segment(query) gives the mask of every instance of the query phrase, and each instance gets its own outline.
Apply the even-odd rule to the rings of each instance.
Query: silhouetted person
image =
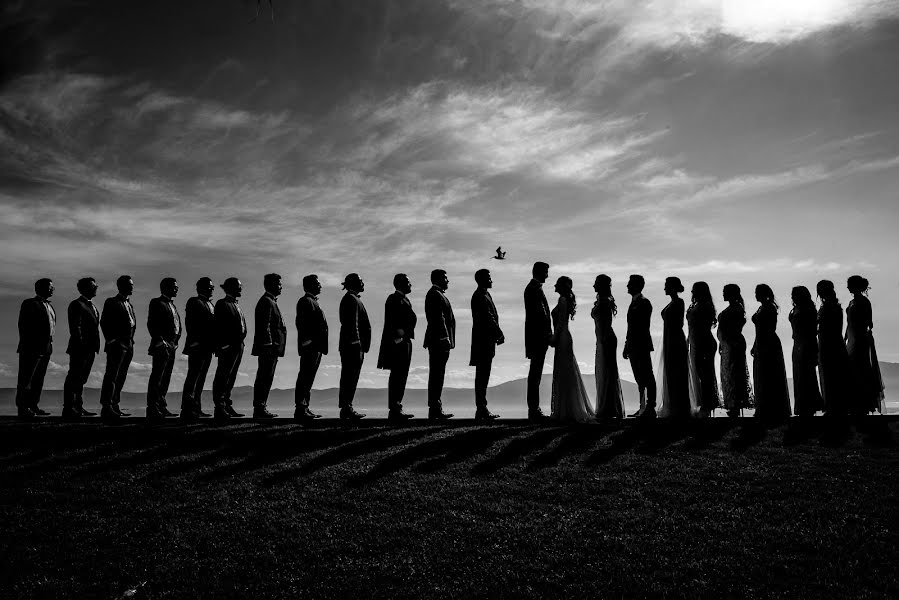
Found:
[[[867,278],[857,275],[853,275],[847,279],[847,287],[853,297],[846,309],[847,325],[845,337],[849,359],[853,374],[853,380],[856,386],[852,398],[851,411],[856,414],[865,414],[876,411],[883,414],[885,397],[884,386],[873,337],[873,316],[871,303],[867,296],[869,285]]]
[[[793,414],[800,416],[812,416],[817,411],[823,410],[823,399],[820,392],[817,372],[818,358],[817,325],[817,309],[809,291],[805,286],[797,286],[792,289],[791,296],[793,307],[789,314],[789,319],[792,329],[793,346],[792,357],[794,396]]]
[[[666,277],[664,291],[672,300],[660,311],[663,322],[663,340],[660,355],[661,375],[660,380],[661,408],[658,416],[674,418],[688,418],[692,414],[689,387],[689,372],[687,343],[683,330],[685,309],[683,300],[678,295],[685,290],[678,277]]]
[[[182,329],[181,317],[173,300],[179,289],[177,282],[174,278],[168,277],[160,281],[160,296],[152,299],[149,304],[147,325],[151,340],[148,353],[152,358],[152,369],[148,380],[146,416],[148,421],[159,421],[176,414],[168,410],[166,399]]]
[[[272,273],[264,276],[265,293],[260,297],[255,309],[255,332],[251,355],[258,356],[258,366],[254,386],[254,419],[271,419],[278,416],[267,409],[267,400],[272,386],[278,360],[285,355],[287,331],[276,298],[281,294],[282,288],[281,275]]]
[[[101,316],[100,323],[105,340],[105,349],[107,360],[100,397],[101,411],[101,418],[107,421],[114,421],[128,414],[121,411],[119,407],[121,393],[134,352],[134,336],[136,328],[136,316],[129,298],[133,294],[134,284],[130,275],[122,275],[115,281],[119,293],[105,301]]]
[[[824,400],[824,413],[829,416],[844,416],[849,410],[849,398],[852,388],[850,363],[843,335],[843,312],[832,282],[828,280],[820,280],[816,286],[817,294],[821,300],[818,316],[819,370],[822,396]]]
[[[788,418],[791,414],[789,393],[783,352],[781,342],[776,332],[778,308],[772,289],[766,284],[758,284],[755,289],[755,298],[761,305],[752,318],[757,333],[751,353],[753,357],[753,375],[755,394],[755,416],[763,420],[777,422]]]
[[[245,317],[238,300],[242,293],[242,284],[237,277],[229,277],[221,286],[226,295],[216,302],[214,310],[214,322],[217,335],[217,353],[218,360],[213,382],[214,418],[219,421],[245,416],[233,409],[231,395],[243,354],[247,329]]]
[[[66,351],[69,356],[69,368],[64,384],[62,417],[67,420],[77,420],[86,416],[94,416],[96,413],[85,410],[83,404],[83,388],[87,381],[96,356],[100,349],[100,334],[99,330],[100,314],[92,300],[97,294],[98,286],[94,278],[87,277],[79,280],[76,286],[81,295],[68,305],[67,313],[70,336]]]
[[[721,357],[721,386],[724,406],[729,417],[739,417],[742,409],[752,407],[752,394],[746,354],[747,344],[742,331],[746,323],[745,306],[739,286],[735,284],[726,284],[723,289],[723,297],[729,304],[718,316],[718,338],[720,343],[719,350]]]
[[[626,290],[633,297],[628,309],[627,318],[628,327],[623,350],[623,358],[629,360],[639,392],[641,409],[629,416],[652,418],[656,416],[656,382],[652,366],[651,354],[654,349],[650,331],[652,308],[650,301],[641,294],[646,282],[642,275],[630,275]]]
[[[691,305],[687,308],[686,317],[688,329],[689,368],[691,403],[699,412],[700,416],[711,416],[715,409],[722,407],[718,389],[715,362],[717,351],[717,343],[711,329],[717,326],[717,315],[710,289],[706,282],[698,281],[691,288]]]
[[[52,352],[56,321],[56,314],[49,300],[54,291],[53,281],[43,277],[34,284],[36,296],[23,301],[18,318],[19,343],[17,350],[19,357],[19,367],[17,384],[16,403],[19,417],[29,419],[35,416],[45,416],[49,414],[38,406],[46,372]]]
[[[396,290],[385,300],[385,320],[381,338],[377,367],[381,369],[388,369],[390,373],[388,383],[388,421],[402,421],[412,418],[411,414],[404,413],[402,405],[412,354],[412,342],[417,321],[417,317],[407,296],[412,290],[411,283],[407,275],[401,273],[394,275],[393,284]]]
[[[624,415],[624,404],[617,360],[617,348],[618,340],[612,326],[613,319],[617,314],[617,306],[611,290],[611,279],[608,275],[600,274],[595,278],[594,287],[596,299],[590,315],[594,320],[596,341],[595,362],[596,404],[596,418],[601,421],[622,419]]]
[[[445,292],[448,288],[449,281],[445,270],[436,269],[431,272],[430,278],[432,285],[425,298],[425,309],[427,324],[423,347],[429,350],[429,368],[428,391],[429,420],[445,420],[451,418],[452,414],[443,412],[442,396],[446,367],[451,351],[455,346],[455,320],[453,311]]]
[[[318,302],[318,296],[323,288],[317,275],[312,274],[303,277],[303,286],[305,293],[298,301],[296,307],[296,324],[298,340],[298,349],[300,360],[295,392],[295,419],[301,421],[318,418],[322,415],[312,412],[310,408],[311,390],[323,355],[328,354],[329,332],[327,320]]]
[[[474,385],[475,391],[476,421],[489,421],[499,417],[488,410],[486,397],[492,365],[497,345],[503,344],[505,340],[503,332],[500,327],[497,310],[489,291],[492,287],[492,279],[489,269],[479,269],[474,276],[477,286],[471,298],[472,330],[470,365],[476,368]]]
[[[341,359],[341,371],[339,393],[340,418],[344,420],[355,420],[363,418],[364,414],[356,412],[353,407],[353,401],[365,355],[370,350],[371,336],[371,327],[367,312],[359,296],[364,290],[364,284],[357,273],[349,273],[342,284],[346,292],[339,305],[340,330],[339,341],[339,351]]]
[[[216,347],[216,335],[214,306],[211,300],[215,287],[209,277],[201,277],[196,284],[197,296],[191,298],[187,301],[185,311],[185,323],[186,339],[183,352],[188,358],[188,368],[182,393],[181,418],[186,421],[194,421],[202,417],[212,416],[202,411],[201,396]]]
[[[527,394],[528,416],[530,420],[543,420],[545,416],[540,407],[539,391],[543,368],[547,351],[553,337],[552,320],[547,300],[541,285],[547,280],[549,273],[549,265],[544,262],[535,262],[532,269],[532,278],[524,290],[525,320],[525,353],[530,362],[527,386]]]

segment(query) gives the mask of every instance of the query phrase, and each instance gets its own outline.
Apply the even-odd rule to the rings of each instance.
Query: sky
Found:
[[[659,347],[664,277],[679,276],[687,288],[700,279],[711,284],[720,311],[722,285],[739,283],[751,314],[757,307],[751,290],[760,282],[771,284],[782,308],[778,328],[789,361],[790,288],[831,278],[846,306],[845,278],[857,272],[869,278],[880,359],[899,362],[899,268],[896,263],[899,177],[899,3],[890,0],[432,0],[425,2],[382,0],[276,0],[251,24],[257,4],[250,0],[123,2],[117,1],[22,0],[3,3],[0,17],[0,386],[15,386],[18,308],[40,276],[54,279],[60,322],[46,387],[61,388],[67,366],[65,309],[81,276],[94,276],[101,285],[97,304],[115,293],[114,278],[129,273],[136,283],[137,348],[125,390],[144,391],[150,368],[145,310],[164,276],[179,279],[181,309],[201,276],[242,279],[247,313],[262,293],[262,275],[273,271],[285,277],[280,305],[288,328],[288,354],[278,366],[274,387],[293,387],[298,369],[294,317],[303,275],[317,273],[325,286],[320,301],[331,324],[333,352],[324,359],[315,387],[338,385],[338,306],[344,274],[357,271],[366,282],[365,301],[378,340],[394,273],[409,273],[419,324],[409,386],[427,385],[424,304],[431,268],[446,269],[458,324],[457,346],[448,365],[447,386],[471,387],[469,304],[477,268],[491,268],[497,305],[506,340],[494,361],[493,384],[525,376],[522,294],[534,260],[551,264],[546,294],[554,305],[553,281],[560,275],[572,276],[580,310],[570,326],[583,372],[593,372],[592,281],[598,273],[610,274],[620,312],[613,326],[624,339],[627,275],[642,272],[655,310],[652,329]],[[376,348],[367,358],[359,385],[384,388],[387,373],[376,369]],[[251,385],[257,365],[247,350],[236,385]],[[187,361],[178,360],[171,389],[180,390]],[[100,356],[88,385],[100,385],[104,360]],[[505,262],[489,258],[499,244],[509,253]],[[623,378],[633,379],[627,362],[619,360]]]

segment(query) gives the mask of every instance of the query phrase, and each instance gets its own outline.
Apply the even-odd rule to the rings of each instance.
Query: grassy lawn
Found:
[[[332,421],[307,429],[288,423],[145,427],[141,422],[123,425],[0,422],[0,553],[3,565],[0,596],[14,598],[115,598],[142,582],[136,598],[262,597],[721,597],[764,598],[775,596],[882,598],[899,596],[899,459],[896,443],[899,420],[874,416],[844,429],[829,430],[822,419],[766,430],[752,421],[717,419],[680,426],[667,423],[564,427],[508,421],[485,427],[462,421],[437,426],[422,422],[396,428],[374,420],[347,429]]]

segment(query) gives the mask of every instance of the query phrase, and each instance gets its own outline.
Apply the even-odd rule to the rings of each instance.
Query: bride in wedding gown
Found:
[[[572,279],[562,275],[557,281],[554,289],[559,295],[558,303],[551,313],[554,329],[554,344],[555,348],[552,383],[551,418],[563,421],[588,422],[595,420],[595,412],[591,405],[573,350],[572,337],[569,330],[569,323],[576,311],[576,302],[572,287]]]

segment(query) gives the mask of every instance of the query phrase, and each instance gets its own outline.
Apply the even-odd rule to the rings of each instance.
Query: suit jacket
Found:
[[[551,316],[547,300],[541,286],[537,281],[532,279],[526,287],[524,292],[525,316],[525,343],[526,357],[530,358],[534,354],[541,354],[546,352],[553,334]]]
[[[72,301],[68,306],[67,313],[70,336],[66,352],[72,354],[98,353],[100,349],[100,333],[99,329],[100,313],[90,300],[82,296]]]
[[[188,299],[185,311],[186,342],[182,354],[209,353],[214,352],[216,345],[216,333],[214,307],[211,301],[199,296]]]
[[[396,340],[402,338],[403,342],[411,341],[414,337],[414,332],[417,322],[417,317],[412,307],[411,302],[405,295],[398,291],[389,295],[385,303],[385,320],[381,338],[377,367],[384,369],[393,369],[394,357],[398,344]]]
[[[351,292],[347,292],[342,299],[339,306],[340,331],[339,338],[339,352],[352,351],[356,349],[366,352],[370,351],[371,337],[371,326],[367,312],[360,298]]]
[[[427,324],[424,340],[424,347],[440,348],[440,340],[449,339],[450,349],[455,348],[455,333],[456,325],[453,311],[449,300],[438,288],[433,287],[426,293],[425,304],[425,309]]]
[[[217,352],[237,346],[242,346],[247,333],[245,317],[236,300],[227,296],[216,301],[214,312],[214,321],[217,338],[216,348]]]
[[[151,299],[148,310],[148,329],[151,339],[148,353],[152,354],[163,346],[173,349],[177,348],[182,332],[182,322],[176,306],[172,300],[163,296]]]
[[[105,348],[107,352],[115,346],[125,350],[133,350],[136,325],[136,318],[133,307],[129,301],[119,294],[106,300],[101,314],[100,325],[106,341]]]
[[[298,300],[296,310],[296,324],[298,339],[298,348],[301,355],[307,352],[317,352],[327,355],[329,350],[329,330],[326,318],[316,298],[306,294]]]
[[[650,325],[652,310],[651,302],[642,296],[632,301],[628,309],[627,318],[628,325],[625,343],[625,349],[629,352],[650,352],[654,350],[653,344],[650,332]]]
[[[471,297],[472,331],[470,365],[474,366],[495,356],[495,350],[497,343],[505,337],[499,325],[498,313],[489,291],[478,287]]]
[[[285,355],[287,334],[287,330],[275,296],[267,292],[259,300],[255,308],[255,331],[251,354],[255,356],[266,355],[282,357]]]
[[[52,353],[52,344],[56,321],[56,314],[51,304],[38,296],[24,300],[21,306],[18,322],[19,340],[17,351],[22,354],[43,355],[48,355]]]

